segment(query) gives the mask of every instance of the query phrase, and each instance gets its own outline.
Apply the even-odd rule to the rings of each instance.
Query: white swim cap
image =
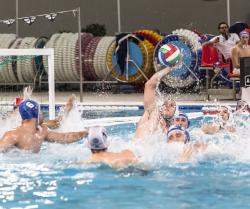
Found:
[[[247,108],[248,110],[248,103],[244,100],[238,100],[236,106],[236,110],[242,109]],[[240,105],[243,105],[243,108],[241,107],[240,109]]]
[[[240,32],[239,35],[240,37],[244,36],[248,36],[249,38],[249,32],[245,30],[244,30]]]
[[[87,140],[88,140],[89,148],[93,150],[98,150],[107,149],[108,145],[107,138],[107,133],[105,128],[104,127],[96,126],[97,127],[93,127],[89,128]]]

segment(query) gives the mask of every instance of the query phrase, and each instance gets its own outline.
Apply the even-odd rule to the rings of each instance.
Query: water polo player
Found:
[[[187,114],[183,113],[181,113],[177,114],[174,118],[174,123],[175,125],[179,125],[184,128],[186,129],[189,128],[190,124],[189,118],[188,118]]]
[[[155,133],[159,131],[162,132],[166,132],[168,128],[172,123],[172,120],[176,110],[176,104],[174,100],[168,97],[163,99],[163,102],[159,105],[157,104],[157,100],[156,89],[158,84],[163,76],[167,75],[171,70],[172,69],[168,67],[156,73],[146,82],[144,92],[144,112],[138,123],[135,136],[136,139],[143,139],[150,134],[151,134]]]
[[[234,132],[236,131],[235,126],[235,124],[231,109],[229,106],[221,106],[219,109],[219,111],[215,120],[213,123],[207,123],[203,124],[202,128],[201,128],[204,133],[209,134],[213,134],[218,132],[222,130],[225,130],[230,132]]]
[[[95,126],[97,127],[93,127],[89,128],[88,136],[87,138],[88,142],[88,146],[91,151],[92,155],[89,159],[80,161],[79,163],[101,163],[106,164],[112,167],[118,168],[125,167],[135,164],[137,161],[137,159],[133,152],[127,149],[116,153],[108,151],[108,149],[109,143],[106,129],[103,127]]]
[[[0,150],[5,151],[13,147],[20,148],[18,149],[34,152],[39,152],[42,144],[44,141],[60,143],[71,143],[82,139],[82,138],[87,136],[88,132],[85,130],[78,132],[59,133],[50,131],[46,125],[38,125],[42,123],[42,115],[40,112],[40,107],[38,103],[29,99],[22,102],[19,106],[19,112],[22,119],[22,125],[12,130],[6,132],[0,141]]]

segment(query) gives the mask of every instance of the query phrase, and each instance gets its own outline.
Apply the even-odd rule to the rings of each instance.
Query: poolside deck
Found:
[[[95,92],[84,92],[82,105],[143,105],[143,93],[119,93]],[[227,95],[218,95],[211,97],[209,101],[205,93],[193,93],[191,94],[177,94],[173,95],[173,96],[179,104],[212,104],[218,101],[222,103],[235,104],[235,101],[231,99],[231,96]],[[22,92],[19,93],[15,92],[0,92],[0,104],[13,104],[17,96],[21,96]],[[80,96],[79,92],[56,92],[56,104],[64,104],[69,96],[72,94],[76,95],[80,102]],[[33,98],[41,103],[46,104],[49,100],[48,96],[48,92],[33,92]]]

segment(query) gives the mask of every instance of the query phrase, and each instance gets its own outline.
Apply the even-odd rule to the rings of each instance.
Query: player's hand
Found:
[[[49,120],[43,123],[44,126],[45,124],[48,128],[52,129],[55,129],[59,127],[60,126],[60,122],[58,120],[54,119],[55,120]]]
[[[67,113],[72,110],[72,109],[76,103],[76,97],[73,93],[68,99],[66,104],[65,107],[65,112],[67,112]]]
[[[24,87],[23,92],[23,99],[26,100],[31,98],[33,92],[33,88],[30,86],[26,87]]]

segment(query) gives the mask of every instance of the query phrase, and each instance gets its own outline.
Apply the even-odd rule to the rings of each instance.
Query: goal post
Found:
[[[33,49],[0,49],[0,57],[9,56],[47,56],[48,58],[48,79],[49,97],[49,119],[54,119],[55,117],[55,90],[54,71],[54,49],[52,48],[37,49],[31,48]]]

